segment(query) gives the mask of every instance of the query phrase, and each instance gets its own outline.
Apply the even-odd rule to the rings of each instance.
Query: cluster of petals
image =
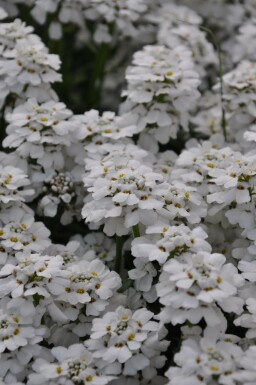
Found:
[[[142,370],[149,371],[153,376],[156,368],[161,368],[165,362],[165,357],[160,355],[166,349],[168,345],[167,341],[161,341],[160,333],[163,339],[165,333],[161,324],[153,320],[153,313],[144,308],[141,308],[133,312],[129,309],[120,306],[113,312],[108,312],[104,314],[103,318],[94,318],[92,326],[92,331],[89,340],[85,343],[96,358],[101,359],[101,367],[107,366],[107,372],[120,375],[121,371],[125,375],[135,375]],[[122,370],[122,363],[124,366]]]
[[[174,385],[178,384],[185,385],[189,383],[192,385],[207,384],[217,385],[218,384],[229,384],[236,385],[238,366],[243,356],[244,352],[238,344],[239,338],[234,335],[221,333],[218,329],[208,327],[204,332],[203,338],[199,339],[198,337],[186,339],[182,344],[181,349],[175,356],[174,359],[177,367],[171,367],[166,373],[169,380],[168,385]]]
[[[171,0],[0,0],[0,111],[2,147],[0,161],[0,385],[255,385],[256,291],[256,150],[256,97],[256,0]],[[63,86],[58,97],[54,83],[62,81],[60,72],[61,58],[63,62]],[[80,67],[79,53],[86,53],[85,67]],[[16,17],[24,17],[30,20],[35,29]],[[80,90],[86,83],[84,99],[80,100]],[[78,72],[69,73],[68,64]],[[74,43],[67,48],[70,36]],[[66,48],[70,57],[65,62]]]
[[[51,385],[55,384],[60,385],[64,384],[71,385],[81,384],[82,385],[105,385],[115,378],[114,376],[102,375],[95,365],[96,363],[91,353],[85,348],[83,344],[74,344],[66,348],[61,346],[53,348],[47,358],[48,359],[39,358],[34,362],[33,367],[34,373],[29,376],[28,385],[40,384],[47,385]]]
[[[123,92],[123,96],[126,96],[126,101],[122,107],[122,111],[129,111],[138,116],[137,129],[138,133],[142,132],[141,142],[145,145],[147,135],[150,135],[157,142],[164,144],[168,142],[170,138],[176,138],[180,124],[186,130],[188,126],[189,110],[191,110],[200,94],[197,89],[200,83],[199,76],[195,70],[191,52],[186,46],[180,45],[173,48],[169,48],[163,45],[149,45],[134,54],[132,65],[127,69],[126,73],[127,89]]]
[[[171,259],[165,263],[156,288],[160,303],[164,305],[159,315],[160,321],[176,324],[183,323],[187,320],[194,324],[198,323],[203,317],[208,326],[212,326],[223,323],[224,316],[220,309],[228,313],[233,312],[237,314],[241,314],[243,307],[244,301],[239,295],[239,289],[244,285],[244,279],[238,272],[237,268],[232,263],[226,263],[226,259],[224,255],[202,251],[195,253],[185,253],[179,257]]]
[[[39,37],[33,33],[33,28],[27,26],[21,20],[17,19],[9,23],[1,23],[0,32],[0,44],[1,48],[0,61],[0,67],[2,86],[1,85],[0,101],[2,107],[8,95],[13,94],[18,98],[23,98],[30,95],[36,94],[42,99],[56,94],[51,91],[51,84],[57,81],[61,81],[61,75],[57,72],[60,67],[60,60],[57,54],[49,54],[48,50]]]

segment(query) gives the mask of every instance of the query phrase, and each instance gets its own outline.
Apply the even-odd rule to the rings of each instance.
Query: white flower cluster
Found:
[[[189,338],[183,342],[180,352],[175,357],[175,362],[178,367],[172,367],[167,371],[167,375],[170,381],[167,383],[170,385],[180,384],[184,385],[188,383],[188,379],[192,385],[203,384],[236,384],[238,366],[243,356],[243,351],[236,343],[240,340],[236,336],[228,334],[220,333],[216,329],[208,327],[205,331],[203,338],[199,339],[198,336],[193,338]]]
[[[208,326],[214,326],[219,323],[223,322],[223,315],[219,312],[219,307],[228,313],[233,312],[240,314],[243,308],[243,299],[238,297],[238,288],[243,285],[243,279],[238,273],[237,269],[231,264],[227,264],[224,256],[216,253],[212,254],[201,251],[195,254],[186,253],[183,257],[172,259],[164,265],[156,290],[161,304],[166,305],[158,317],[165,322],[171,320],[172,324],[183,323],[187,320],[194,324],[199,322],[203,317]]]
[[[4,204],[8,204],[8,203],[13,201],[17,202],[23,202],[27,196],[28,197],[34,193],[34,191],[25,187],[30,185],[30,182],[25,173],[20,169],[16,167],[0,165],[0,178],[1,182],[0,187],[0,202]]]
[[[235,69],[228,73],[223,77],[224,85],[224,105],[227,112],[227,117],[233,137],[236,135],[236,141],[243,140],[243,138],[248,141],[256,141],[254,118],[255,120],[255,105],[254,98],[255,90],[256,68],[255,63],[245,60],[240,63]],[[245,123],[247,130],[241,129]]]
[[[192,10],[192,9],[174,4],[165,4],[160,9],[158,39],[159,43],[173,49],[178,46],[182,45],[186,45],[191,51],[196,70],[200,75],[202,77],[206,76],[207,72],[206,71],[210,65],[217,65],[217,58],[212,45],[206,38],[206,31],[200,30],[200,26],[202,23],[202,18]]]
[[[159,271],[154,264],[156,262],[161,266],[171,258],[183,255],[183,253],[205,251],[211,251],[211,246],[204,240],[208,237],[201,227],[196,227],[192,230],[188,227],[182,224],[177,226],[173,226],[160,224],[150,226],[146,228],[146,236],[136,238],[132,243],[132,254],[136,257],[134,261],[135,269],[129,270],[129,277],[134,280],[136,289],[142,292],[146,300],[150,302],[155,301],[156,297],[155,285],[153,284],[155,276],[159,275]]]
[[[255,0],[230,1],[174,0],[118,0],[112,2],[103,0],[0,0],[0,152],[0,385],[256,385],[256,293],[256,124]],[[80,100],[80,89],[85,86],[84,99]],[[59,71],[63,61],[63,81]]]
[[[6,114],[6,119],[9,123],[6,131],[8,135],[3,142],[4,147],[15,148],[17,154],[28,162],[28,169],[29,175],[36,190],[42,189],[43,196],[38,205],[38,209],[48,216],[54,216],[57,212],[58,205],[62,203],[66,209],[63,215],[63,222],[69,222],[72,215],[72,203],[76,204],[75,190],[79,188],[79,183],[77,179],[77,174],[79,171],[79,164],[71,159],[68,163],[68,154],[67,152],[71,145],[76,145],[76,140],[73,136],[76,129],[76,123],[71,121],[72,112],[62,103],[51,100],[43,103],[38,103],[35,98],[29,98],[25,103],[18,106],[10,113]]]
[[[160,356],[161,352],[165,351],[168,345],[168,341],[161,341],[164,337],[166,333],[158,322],[152,321],[153,313],[142,307],[134,312],[120,305],[114,312],[108,312],[101,318],[94,318],[92,326],[92,332],[89,340],[85,342],[90,351],[94,352],[95,357],[100,358],[100,365],[103,367],[107,366],[107,372],[111,374],[121,374],[130,376],[134,376],[140,371],[145,371],[144,377],[149,379],[156,374],[156,369],[163,367],[166,359],[164,356]]]
[[[196,223],[200,222],[200,218],[206,215],[206,204],[194,188],[183,183],[178,182],[174,179],[171,183],[165,182],[162,174],[154,172],[154,167],[149,161],[149,166],[140,162],[149,154],[130,143],[128,144],[121,144],[109,147],[105,146],[110,152],[98,160],[89,159],[87,167],[90,171],[85,174],[84,181],[89,193],[85,200],[85,204],[82,211],[83,217],[89,222],[104,224],[104,232],[110,236],[115,234],[120,235],[127,234],[132,227],[141,224],[146,226],[151,225],[158,220],[172,220],[176,218],[182,218],[190,223]]]
[[[7,97],[13,94],[15,98],[24,99],[29,96],[36,95],[40,100],[55,94],[50,87],[53,82],[61,81],[61,75],[57,72],[60,67],[60,60],[57,54],[49,54],[48,50],[38,36],[32,33],[34,29],[26,26],[21,20],[17,19],[9,23],[1,23],[0,32],[0,56],[1,82],[0,105],[2,107]]]
[[[170,138],[176,138],[180,124],[186,131],[188,128],[189,111],[192,110],[199,95],[197,88],[200,83],[198,74],[195,70],[192,58],[192,52],[184,45],[180,45],[170,48],[163,45],[153,46],[144,46],[143,50],[135,52],[132,64],[126,71],[126,78],[128,85],[127,89],[122,94],[128,98],[122,109],[125,111],[131,111],[138,116],[137,129],[138,133],[142,132],[140,140],[140,144],[144,147],[152,149],[158,145],[153,142],[159,142],[163,144],[167,144]]]
[[[17,7],[15,7],[15,3],[23,3],[31,9],[31,14],[36,21],[41,24],[46,24],[48,15],[53,15],[49,28],[49,36],[54,40],[59,40],[62,36],[62,24],[72,23],[80,29],[82,34],[88,30],[88,24],[93,21],[97,21],[96,29],[92,35],[95,42],[100,43],[104,42],[108,43],[112,41],[113,36],[122,37],[138,38],[141,32],[145,34],[147,28],[143,24],[145,16],[155,2],[144,0],[135,1],[133,0],[121,0],[112,4],[105,0],[66,0],[62,1],[58,0],[49,0],[46,2],[43,0],[11,0],[11,4],[6,5],[1,2],[0,5],[5,7],[9,12],[18,13]],[[113,24],[116,25],[113,32]]]
[[[99,372],[94,367],[93,357],[82,344],[72,344],[68,348],[60,347],[53,348],[47,359],[38,358],[33,365],[34,373],[29,376],[28,385],[41,384],[49,385],[58,384],[75,384],[98,385],[104,385],[109,383],[115,376],[99,375]]]

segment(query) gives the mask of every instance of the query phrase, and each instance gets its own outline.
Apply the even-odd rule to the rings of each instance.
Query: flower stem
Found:
[[[139,226],[138,224],[132,227],[132,229],[133,237],[135,238],[140,237],[140,233]]]
[[[124,292],[129,289],[129,288],[133,286],[133,282],[132,280],[128,278],[128,279],[125,280],[122,286],[119,290],[119,292],[123,293]]]
[[[215,43],[217,50],[218,57],[219,63],[219,68],[220,86],[220,92],[222,111],[222,117],[221,124],[224,138],[227,140],[227,132],[226,128],[227,124],[226,123],[226,119],[224,105],[224,97],[223,99],[224,91],[223,72],[223,67],[222,58],[220,50],[220,47],[218,43]]]
[[[220,98],[222,114],[221,124],[223,135],[225,139],[226,142],[227,140],[227,126],[226,115],[224,105],[224,96],[223,98],[224,92],[223,71],[223,64],[221,52],[220,45],[211,29],[208,28],[204,26],[200,26],[199,28],[207,33],[211,37],[212,41],[213,44],[217,52],[219,68],[218,67],[220,82]],[[178,20],[180,19],[177,20],[186,24],[192,25],[192,24],[184,20]]]
[[[89,101],[91,106],[97,106],[100,104],[102,87],[103,81],[105,75],[106,65],[109,55],[110,50],[110,46],[106,43],[102,43],[98,48],[97,52],[95,56],[94,69],[91,78],[91,83],[89,88],[90,92]]]
[[[122,255],[123,239],[122,237],[116,236],[116,252],[115,263],[114,268],[117,273],[120,273],[122,262]]]
[[[200,29],[203,30],[208,33],[212,40],[212,42],[216,49],[218,58],[219,66],[218,71],[219,69],[220,89],[220,96],[222,115],[221,124],[223,135],[225,139],[225,142],[227,139],[227,132],[226,127],[227,127],[225,110],[224,105],[224,96],[223,98],[224,92],[223,71],[223,64],[221,52],[220,45],[216,39],[214,33],[209,29],[201,25]]]

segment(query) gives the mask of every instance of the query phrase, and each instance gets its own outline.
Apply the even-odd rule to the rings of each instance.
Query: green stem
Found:
[[[221,125],[223,133],[223,135],[226,141],[227,141],[227,132],[226,128],[227,126],[226,122],[226,118],[224,106],[224,96],[223,98],[224,92],[223,72],[223,64],[220,46],[215,37],[215,36],[211,30],[201,25],[200,29],[205,31],[206,32],[211,36],[213,44],[214,45],[217,52],[218,60],[219,64],[219,68],[220,88],[220,94],[221,104],[222,114]]]
[[[95,59],[93,72],[91,76],[91,82],[89,91],[90,93],[90,105],[93,107],[98,106],[100,103],[102,87],[103,82],[105,74],[105,69],[107,61],[109,56],[110,47],[107,43],[102,43],[99,47],[96,54]]]
[[[115,263],[114,268],[117,273],[120,273],[122,262],[122,255],[123,239],[122,237],[116,236],[116,252]]]
[[[222,58],[220,50],[219,44],[217,45],[217,49],[219,64],[219,68],[220,86],[221,103],[222,109],[222,118],[221,123],[224,137],[227,142],[227,136],[226,123],[226,119],[224,105],[224,97],[223,99],[224,91],[223,72],[223,67]]]
[[[133,282],[132,280],[128,278],[128,279],[125,280],[122,286],[119,290],[119,292],[123,293],[124,292],[129,289],[129,288],[133,286]]]
[[[223,135],[226,141],[227,141],[227,132],[226,127],[227,127],[225,110],[224,107],[224,96],[223,98],[224,92],[223,71],[223,64],[221,52],[219,43],[216,39],[214,34],[211,30],[206,27],[202,26],[199,27],[199,28],[209,34],[212,40],[212,42],[217,52],[218,59],[219,63],[219,68],[220,88],[220,95],[221,103],[222,115],[221,124]],[[184,20],[178,20],[179,21],[190,25],[194,25]]]
[[[140,237],[140,233],[139,226],[138,224],[132,227],[132,229],[133,237],[135,238]]]

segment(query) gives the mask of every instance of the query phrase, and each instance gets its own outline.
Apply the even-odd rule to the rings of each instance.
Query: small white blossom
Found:
[[[25,44],[25,41],[21,41],[17,43],[13,49],[7,49],[4,53],[4,57],[6,60],[3,65],[3,73],[7,75],[7,84],[12,87],[15,86],[28,84],[34,86],[38,86],[42,83],[52,83],[61,80],[61,75],[56,72],[60,67],[60,60],[58,56],[53,54],[49,54],[48,51],[42,42],[38,42],[35,44]]]
[[[1,338],[0,345],[0,351],[1,353],[8,349],[9,351],[13,351],[17,349],[22,346],[30,345],[36,344],[42,340],[44,335],[46,331],[45,327],[38,327],[38,325],[33,325],[33,319],[30,317],[23,317],[15,313],[7,314],[1,311],[0,316],[0,334]]]
[[[134,375],[139,371],[144,369],[150,365],[150,358],[155,356],[156,352],[159,354],[167,348],[168,344],[166,341],[161,341],[161,325],[152,320],[154,314],[143,308],[139,309],[134,312],[121,306],[117,308],[115,312],[108,312],[101,318],[95,318],[93,321],[92,332],[90,338],[86,343],[88,347],[93,353],[95,357],[100,358],[102,362],[102,366],[108,366],[109,371],[113,365],[113,370],[118,370],[118,374],[122,371],[123,374]],[[121,369],[121,364],[124,364],[124,370]],[[164,365],[164,358],[161,364]]]
[[[61,256],[52,257],[48,256],[43,256],[27,252],[25,253],[16,253],[17,265],[7,264],[0,269],[0,296],[2,297],[10,294],[12,298],[17,298],[23,296],[27,298],[37,295],[45,297],[50,297],[49,290],[47,290],[47,285],[59,272],[62,268],[63,260]]]
[[[108,235],[118,234],[119,235],[127,234],[131,227],[139,223],[148,224],[153,223],[157,215],[155,211],[164,205],[160,198],[161,188],[166,189],[166,185],[160,181],[164,178],[159,174],[154,172],[152,168],[141,163],[141,158],[145,157],[146,152],[140,153],[140,149],[130,145],[127,145],[122,149],[126,152],[121,153],[118,148],[98,161],[93,162],[94,167],[90,167],[91,172],[83,178],[86,186],[93,186],[88,188],[90,195],[87,196],[82,212],[82,216],[89,222],[95,222],[104,221],[105,225],[104,232]],[[112,225],[115,219],[116,228]],[[117,223],[117,216],[120,220]]]
[[[176,138],[179,126],[180,125],[186,130],[188,127],[188,120],[189,112],[199,95],[197,88],[199,84],[198,76],[194,69],[194,65],[191,58],[191,52],[184,46],[180,45],[173,50],[161,45],[157,46],[145,46],[144,49],[135,53],[132,64],[126,71],[126,78],[128,85],[127,90],[123,91],[123,96],[127,96],[127,100],[122,109],[138,115],[137,132],[144,132],[154,137],[155,141],[164,144],[168,143],[170,138]]]
[[[97,110],[91,110],[82,115],[75,115],[72,120],[78,123],[77,136],[80,140],[93,140],[99,140],[100,137],[107,138],[111,140],[116,140],[125,137],[129,137],[136,133],[136,117],[132,114],[127,113],[122,116],[117,116],[112,112],[104,112],[101,117]]]
[[[21,169],[11,166],[4,166],[0,165],[0,202],[6,204],[10,202],[23,202],[35,192],[31,189],[26,188],[31,184],[27,176]]]
[[[256,372],[254,362],[255,364],[256,351],[255,346],[250,346],[244,353],[242,357],[239,360],[239,367],[235,374],[234,375],[234,379],[240,383],[244,385],[252,385],[255,383],[256,379]]]
[[[91,260],[95,258],[95,254],[100,260],[107,262],[111,262],[115,259],[116,248],[114,240],[106,236],[100,232],[91,232],[84,237],[83,240],[75,236],[74,239],[78,240],[82,243],[80,245],[83,251],[86,252],[87,260]],[[88,253],[92,254],[90,257]],[[94,253],[91,253],[93,249]]]
[[[17,251],[22,250],[29,250],[39,252],[43,250],[50,245],[49,237],[50,233],[43,223],[39,222],[35,222],[34,217],[28,212],[21,208],[15,208],[4,211],[1,216],[0,243],[3,247],[8,249]]]
[[[39,103],[34,99],[29,99],[26,103],[19,106],[14,109],[13,112],[7,115],[7,119],[9,123],[7,130],[8,135],[4,141],[4,146],[6,147],[17,148],[18,153],[23,157],[29,157],[40,160],[44,156],[45,146],[55,145],[60,145],[69,146],[72,141],[70,134],[75,129],[76,125],[68,119],[72,116],[72,112],[66,108],[65,104],[53,101],[48,101],[44,103]]]
[[[53,296],[55,302],[64,302],[71,305],[86,304],[86,315],[98,315],[101,311],[105,309],[108,304],[108,300],[120,286],[121,282],[119,275],[114,272],[110,272],[108,268],[98,259],[94,259],[92,262],[84,261],[79,261],[70,265],[64,270],[59,271],[54,278],[48,285],[48,289]]]
[[[57,384],[60,385],[74,385],[78,384],[89,385],[106,385],[116,377],[103,375],[95,367],[95,363],[92,354],[81,344],[73,344],[67,348],[61,347],[55,347],[50,351],[55,360],[46,361],[45,359],[39,358],[35,361],[32,367],[34,371],[29,375],[28,385],[40,384],[49,385]]]
[[[200,251],[204,251],[211,252],[211,246],[204,240],[207,238],[207,234],[199,227],[195,228],[192,230],[188,227],[184,225],[174,226],[163,224],[157,224],[147,228],[146,231],[147,236],[136,238],[132,243],[132,253],[136,258],[147,257],[149,261],[158,261],[161,265],[165,263],[167,259],[179,256],[187,252],[196,253]]]
[[[208,328],[204,331],[204,337],[195,339],[188,338],[182,344],[180,352],[175,355],[174,360],[177,366],[178,367],[171,367],[166,373],[166,375],[169,379],[168,385],[187,385],[189,382],[191,385],[208,384],[223,384],[227,385],[236,384],[236,379],[233,375],[237,370],[239,361],[240,361],[243,355],[243,351],[237,344],[239,338],[233,335],[220,333],[218,329]]]
[[[114,38],[111,36],[110,25],[114,23],[116,28],[116,30],[114,34],[115,38],[122,39],[127,37],[140,38],[140,33],[143,32],[143,27],[141,23],[145,14],[149,8],[149,3],[145,0],[141,0],[137,1],[131,0],[126,1],[122,0],[117,3],[113,4],[105,0],[88,0],[90,1],[76,0],[71,2],[67,0],[62,1],[58,0],[51,0],[46,3],[42,0],[36,0],[34,3],[34,7],[31,12],[33,16],[40,24],[45,24],[47,13],[53,14],[58,10],[58,20],[63,24],[70,23],[74,24],[83,31],[87,21],[96,22],[97,28],[93,35],[93,38],[96,43],[109,43]]]
[[[181,45],[186,45],[191,50],[195,64],[196,71],[202,76],[206,75],[206,69],[208,66],[217,64],[217,58],[212,45],[208,42],[205,32],[199,29],[202,22],[202,18],[193,11],[193,10],[183,6],[178,6],[174,4],[164,4],[159,11],[159,21],[158,42],[167,46],[172,49]]]
[[[222,322],[223,316],[215,305],[217,304],[226,312],[234,312],[239,315],[242,311],[244,300],[238,296],[238,288],[242,286],[244,282],[243,278],[239,275],[235,266],[230,263],[226,264],[226,258],[220,254],[210,254],[207,252],[200,251],[195,254],[186,253],[180,257],[168,261],[163,267],[163,272],[160,276],[159,282],[156,286],[160,302],[165,306],[160,313],[159,317],[163,322],[182,323],[188,320],[192,323],[198,323],[203,317],[207,324],[212,326]]]

